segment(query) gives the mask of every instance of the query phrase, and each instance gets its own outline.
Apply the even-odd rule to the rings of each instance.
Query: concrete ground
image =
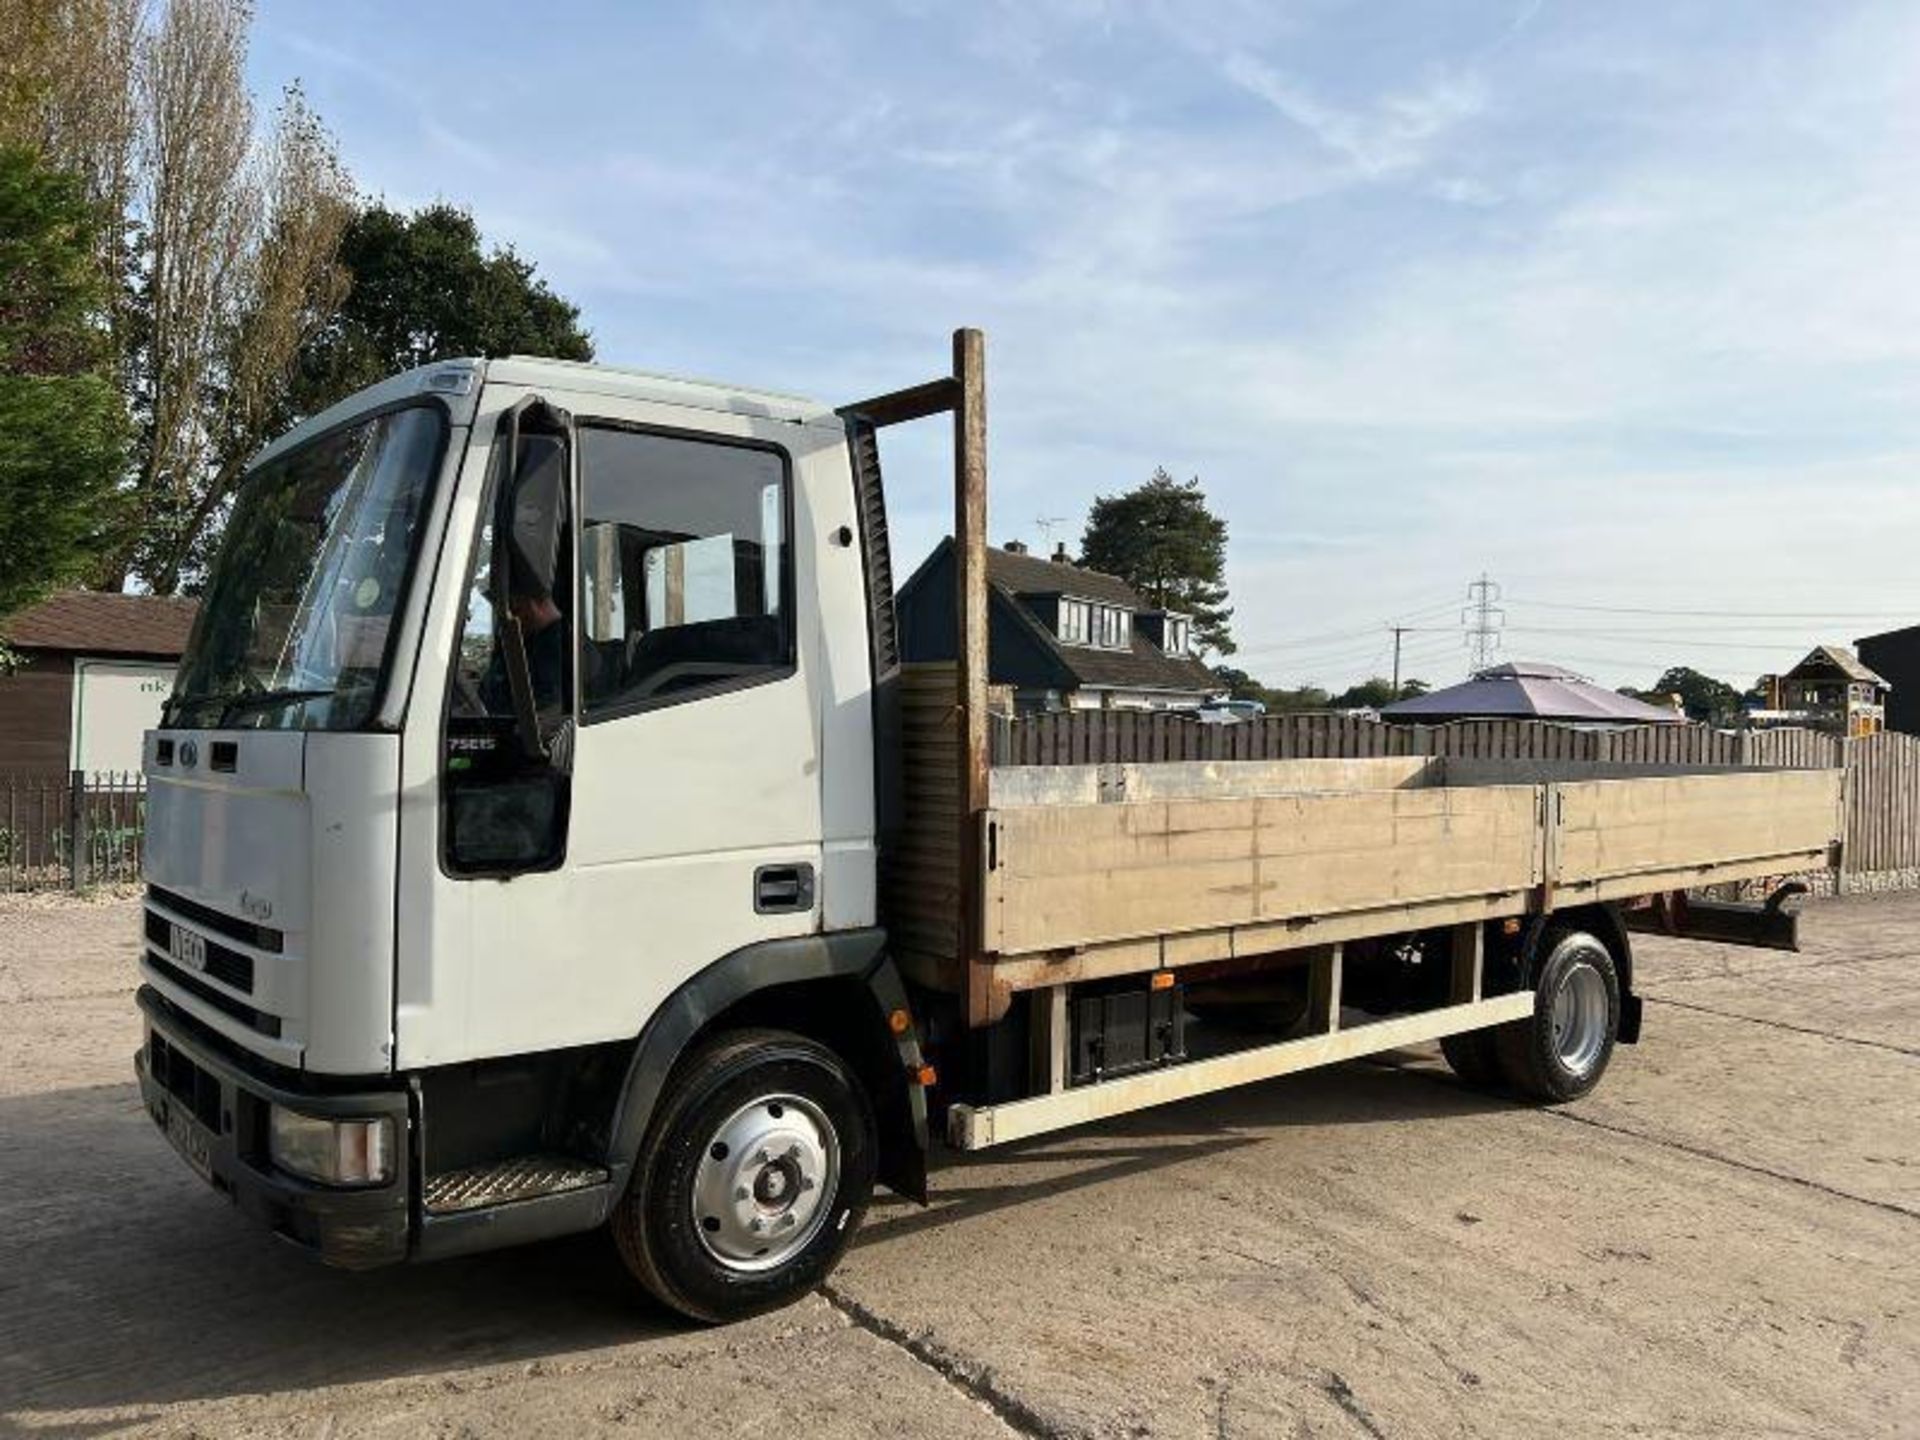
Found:
[[[1908,1435],[1920,1425],[1920,896],[1825,901],[1808,910],[1800,956],[1643,941],[1638,962],[1648,1000],[1645,1043],[1622,1052],[1595,1097],[1557,1111],[1532,1110],[1463,1090],[1424,1048],[1170,1108],[944,1168],[931,1209],[883,1200],[828,1292],[766,1319],[714,1332],[679,1326],[632,1291],[600,1236],[464,1261],[355,1276],[325,1271],[245,1226],[170,1153],[134,1096],[133,903],[5,902],[0,912],[0,1434],[517,1436],[544,1433],[988,1436]]]

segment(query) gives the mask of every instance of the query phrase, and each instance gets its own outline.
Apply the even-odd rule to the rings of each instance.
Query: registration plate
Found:
[[[174,922],[171,928],[171,952],[177,962],[196,973],[205,971],[207,961],[205,937]]]
[[[211,1151],[212,1138],[210,1132],[189,1114],[176,1105],[170,1104],[166,1107],[165,1130],[168,1140],[193,1170],[211,1184],[212,1178]]]

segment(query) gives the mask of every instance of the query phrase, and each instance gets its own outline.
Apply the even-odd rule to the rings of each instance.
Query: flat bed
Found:
[[[990,769],[973,836],[959,832],[960,708],[952,665],[911,665],[901,677],[905,806],[887,878],[887,903],[908,972],[929,988],[970,996],[973,1013],[994,1024],[1025,994],[1037,1057],[1036,1093],[999,1104],[952,1106],[949,1138],[972,1149],[1206,1091],[1521,1018],[1533,1011],[1533,992],[1486,993],[1481,957],[1486,924],[1820,869],[1834,862],[1843,812],[1839,770],[1610,764],[1440,756],[1004,767]],[[1310,1034],[1096,1084],[1068,1086],[1059,1057],[1073,987],[1135,975],[1179,977],[1201,967],[1289,956],[1312,967],[1316,1008]],[[1446,1004],[1342,1028],[1341,946],[1374,937],[1451,930],[1454,972]]]

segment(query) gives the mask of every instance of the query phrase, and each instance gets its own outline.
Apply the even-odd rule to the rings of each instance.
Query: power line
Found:
[[[1580,604],[1533,600],[1514,596],[1507,604],[1537,608],[1613,614],[1625,614],[1649,616],[1738,618],[1796,620],[1878,620],[1899,619],[1903,611],[1839,612],[1804,611],[1800,612],[1702,609],[1668,609]]]
[[[1671,626],[1643,627],[1623,624],[1619,625],[1591,626],[1517,625],[1508,628],[1538,633],[1662,638],[1672,633]],[[1743,622],[1722,624],[1710,622],[1695,624],[1683,617],[1675,617],[1690,631],[1710,631],[1718,633],[1743,634],[1789,633],[1796,636],[1804,636],[1808,629],[1806,622]]]
[[[1262,653],[1287,648],[1318,648],[1324,643],[1375,636],[1379,633],[1381,627],[1375,623],[1355,629],[1292,637],[1259,647],[1246,653]],[[1451,599],[1399,613],[1393,619],[1405,621],[1418,620],[1454,608],[1457,602]]]
[[[1374,638],[1366,643],[1358,644],[1351,643],[1331,644],[1300,652],[1284,652],[1265,647],[1244,648],[1236,653],[1250,658],[1267,657],[1273,663],[1287,665],[1313,665],[1334,663],[1343,658],[1357,658],[1375,649],[1385,627],[1376,626],[1363,633]],[[1448,626],[1445,633],[1452,634],[1459,633]]]
[[[1632,643],[1655,638],[1667,644],[1700,648],[1755,650],[1773,652],[1793,652],[1801,647],[1792,642],[1731,641],[1653,632],[1610,632],[1594,630],[1561,631],[1541,627],[1511,626],[1508,633],[1523,634],[1575,634],[1603,640],[1622,640]]]

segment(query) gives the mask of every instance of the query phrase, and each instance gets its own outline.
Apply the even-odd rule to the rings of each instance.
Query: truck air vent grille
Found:
[[[254,963],[252,958],[208,939],[205,943],[206,963],[204,973],[236,989],[251,992],[254,984]],[[173,922],[154,910],[146,910],[145,933],[149,942],[171,952]]]
[[[148,950],[147,963],[170,983],[204,1003],[232,1017],[264,1036],[277,1039],[281,1037],[281,1022],[279,1017],[266,1014],[212,987],[175,964],[157,951]]]
[[[155,886],[149,886],[148,895],[152,901],[208,930],[221,934],[257,949],[279,954],[284,949],[284,937],[281,931],[227,914]]]
[[[900,664],[888,528],[876,433],[873,427],[856,420],[849,423],[856,501],[858,506],[871,617],[873,666],[876,679],[889,675]]]
[[[184,1102],[195,1116],[210,1129],[217,1132],[222,1128],[221,1085],[216,1077],[196,1064],[183,1052],[176,1049],[158,1032],[149,1031],[148,1048],[148,1067],[155,1080],[172,1095]]]

